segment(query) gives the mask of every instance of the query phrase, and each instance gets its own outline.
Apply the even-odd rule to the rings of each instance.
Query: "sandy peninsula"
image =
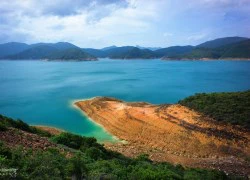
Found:
[[[245,173],[250,174],[250,169],[249,162],[244,160],[250,157],[250,132],[239,127],[219,123],[214,120],[204,116],[186,107],[176,104],[171,104],[155,105],[143,102],[133,103],[125,102],[117,99],[105,97],[98,97],[87,100],[75,102],[75,105],[79,107],[82,111],[94,121],[102,126],[110,133],[122,140],[124,140],[128,143],[106,143],[105,146],[110,149],[120,152],[127,156],[134,157],[143,153],[149,154],[150,158],[155,161],[168,161],[177,164],[181,164],[185,166],[221,169],[228,173],[244,174]]]

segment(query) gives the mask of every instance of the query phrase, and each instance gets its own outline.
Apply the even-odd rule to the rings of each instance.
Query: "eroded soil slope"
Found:
[[[170,105],[154,105],[142,102],[138,103],[127,103],[116,99],[104,97],[97,97],[89,100],[81,101],[74,103],[92,119],[99,124],[103,126],[106,130],[120,139],[128,143],[106,143],[106,147],[120,152],[128,156],[133,157],[143,153],[149,154],[151,159],[157,161],[168,161],[174,163],[179,163],[186,166],[214,168],[222,170],[228,173],[243,174],[250,174],[250,168],[248,159],[250,155],[250,147],[249,143],[250,137],[250,132],[239,127],[225,124],[219,123],[212,119],[205,117],[198,113],[184,106],[178,104]]]

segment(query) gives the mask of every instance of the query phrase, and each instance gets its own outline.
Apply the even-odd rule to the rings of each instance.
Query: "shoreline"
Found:
[[[76,105],[77,102],[82,101],[91,100],[95,98],[95,97],[92,98],[78,99],[70,101],[71,107],[75,109],[76,110],[80,111],[81,114],[85,117],[86,117],[87,120],[94,124],[94,125],[99,127],[113,139],[111,141],[107,140],[105,141],[101,141],[101,143],[112,143],[110,144],[117,143],[123,143],[124,140],[119,139],[118,137],[112,134],[104,127],[100,124],[95,121],[90,117],[82,110],[81,109],[81,108]],[[96,136],[95,138],[97,139]]]

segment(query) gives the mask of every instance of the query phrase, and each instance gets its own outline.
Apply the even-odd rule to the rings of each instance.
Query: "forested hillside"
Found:
[[[211,117],[218,121],[220,121],[242,126],[247,128],[250,129],[250,91],[247,91],[243,92],[220,93],[207,93],[209,94],[204,93],[196,94],[193,96],[188,97],[178,102],[181,104]]]

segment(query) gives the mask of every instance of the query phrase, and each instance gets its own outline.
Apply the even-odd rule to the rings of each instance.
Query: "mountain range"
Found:
[[[40,43],[28,45],[28,44],[16,42],[12,42],[3,44],[0,44],[0,59],[20,60],[27,59],[37,60],[41,59],[54,60],[97,60],[97,58],[124,59],[153,59],[157,58],[168,59],[250,59],[250,39],[242,37],[226,37],[205,42],[196,46],[174,46],[163,48],[159,48],[135,46],[125,46],[119,47],[115,46],[111,46],[100,49],[88,48],[81,48],[73,44],[67,42],[49,43]]]

